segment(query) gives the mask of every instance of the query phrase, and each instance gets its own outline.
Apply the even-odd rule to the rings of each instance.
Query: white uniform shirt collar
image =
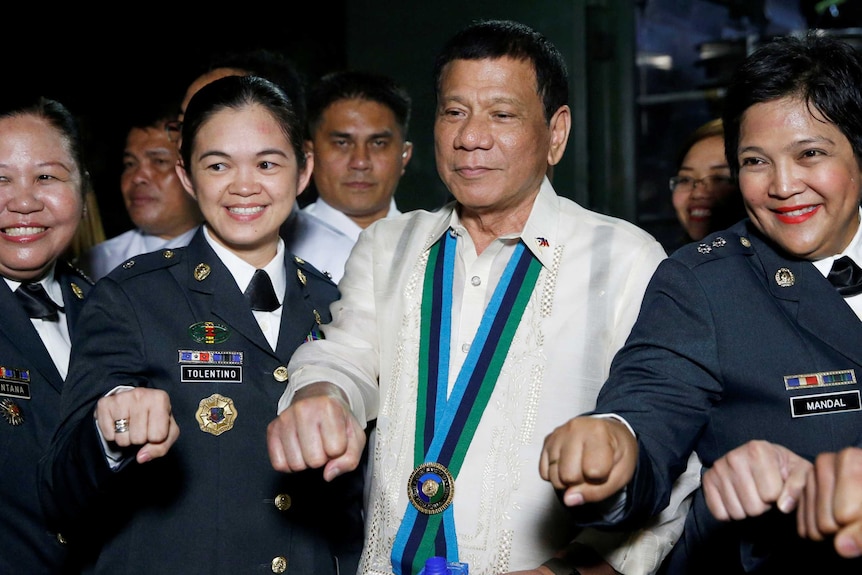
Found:
[[[242,292],[248,287],[256,268],[248,263],[214,240],[206,226],[204,226],[204,235],[207,242],[230,272]],[[276,256],[263,268],[269,275],[279,302],[282,304],[286,287],[286,273],[284,265],[284,253],[285,249],[283,240],[279,237]]]
[[[55,279],[55,265],[53,264],[47,274],[37,283],[41,283],[52,300],[59,305],[63,306],[64,302],[60,285]],[[9,278],[4,278],[4,279],[11,290],[14,292],[23,282],[16,281]]]
[[[51,321],[34,318],[30,320],[49,354],[62,379],[66,378],[70,359],[71,341],[65,311],[60,311],[58,321]],[[55,266],[52,265],[49,271],[38,283],[42,284],[51,299],[59,305],[64,305],[61,287],[55,277]],[[5,278],[7,284],[13,292],[23,283]]]
[[[308,211],[318,218],[328,223],[352,239],[354,242],[358,240],[359,235],[363,229],[348,216],[325,202],[322,198],[318,198]],[[388,212],[385,217],[389,217],[396,214],[400,213],[396,206],[394,198],[390,199],[390,207]]]
[[[503,235],[499,239],[504,240],[520,238],[541,263],[545,267],[551,267],[554,251],[558,241],[559,210],[558,197],[547,177],[545,177],[533,205],[530,215],[521,232]],[[460,221],[454,201],[443,208],[451,210],[450,218],[434,232],[428,244],[427,249],[431,247],[444,232],[451,227],[457,234],[467,234],[466,229]]]

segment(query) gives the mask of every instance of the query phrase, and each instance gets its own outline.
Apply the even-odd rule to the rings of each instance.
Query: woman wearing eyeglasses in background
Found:
[[[671,246],[669,252],[686,243],[700,240],[712,232],[724,229],[746,216],[739,188],[731,176],[724,149],[724,131],[721,119],[714,119],[697,128],[688,138],[679,155],[677,175],[669,179],[673,205],[683,233],[676,245]]]

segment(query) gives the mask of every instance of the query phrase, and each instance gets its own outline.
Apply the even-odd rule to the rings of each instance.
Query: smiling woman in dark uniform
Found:
[[[257,77],[228,77],[205,86],[191,101],[184,117],[180,175],[186,190],[197,199],[206,223],[186,248],[153,252],[128,261],[101,280],[83,314],[63,407],[64,419],[42,473],[46,504],[73,541],[77,537],[102,548],[94,553],[94,573],[333,573],[354,573],[361,536],[360,515],[361,479],[354,474],[327,484],[318,472],[291,476],[274,472],[267,457],[266,426],[272,418],[286,378],[286,364],[293,351],[307,339],[320,338],[319,324],[329,319],[328,304],[338,296],[336,286],[320,272],[286,252],[278,232],[310,178],[313,161],[302,152],[302,128],[286,95],[273,84]]]
[[[638,521],[663,508],[674,480],[693,451],[703,462],[702,489],[696,491],[682,536],[659,572],[670,574],[707,573],[862,573],[862,561],[831,536],[838,528],[811,529],[801,494],[811,492],[812,464],[820,455],[862,446],[862,272],[848,263],[862,264],[860,205],[862,198],[862,52],[834,38],[811,33],[805,37],[781,37],[759,47],[738,69],[727,91],[723,116],[728,165],[738,181],[749,218],[684,247],[659,265],[644,296],[641,312],[625,346],[617,354],[597,402],[597,411],[571,420],[547,437],[540,472],[556,486],[582,524],[605,523],[611,518],[594,516],[595,506],[580,504],[625,495],[617,521]]]
[[[83,215],[87,174],[83,165],[80,136],[75,119],[61,103],[37,97],[22,97],[16,101],[7,94],[0,108],[0,277],[0,415],[0,542],[0,574],[65,573],[68,548],[62,536],[49,530],[39,502],[37,487],[37,463],[59,422],[60,396],[69,363],[70,337],[91,282],[60,258],[69,247]]]

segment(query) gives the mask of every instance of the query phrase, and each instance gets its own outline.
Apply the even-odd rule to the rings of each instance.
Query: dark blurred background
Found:
[[[184,8],[182,3],[123,8],[131,13],[120,17],[107,14],[93,15],[91,21],[79,12],[62,16],[52,11],[20,25],[7,20],[0,42],[7,72],[0,72],[2,89],[30,88],[61,101],[80,117],[88,143],[88,161],[107,237],[111,237],[133,227],[122,203],[119,184],[127,117],[130,111],[149,99],[175,98],[178,105],[197,72],[215,54],[233,50],[265,48],[283,52],[308,79],[346,65],[344,0],[310,3],[302,11],[303,16],[286,8],[275,14],[251,5],[209,9],[204,15],[199,8]]]
[[[563,162],[553,171],[556,190],[589,208],[634,221],[661,239],[676,226],[667,186],[677,149],[690,131],[721,112],[722,93],[731,72],[745,55],[770,37],[818,27],[862,46],[862,0],[608,0],[438,0],[432,3],[403,0],[329,0],[313,3],[239,4],[202,9],[180,3],[102,8],[49,8],[45,5],[19,6],[5,19],[0,41],[0,92],[28,87],[65,102],[82,119],[89,145],[90,166],[108,237],[130,228],[118,188],[125,114],[139,103],[162,93],[182,96],[194,70],[212,54],[227,50],[263,47],[284,52],[309,80],[329,71],[346,67],[369,69],[391,75],[407,87],[415,107],[409,135],[416,149],[395,197],[402,210],[437,207],[449,198],[435,171],[432,138],[434,103],[431,69],[436,52],[451,34],[478,17],[520,20],[548,36],[562,51],[569,67],[573,130]]]

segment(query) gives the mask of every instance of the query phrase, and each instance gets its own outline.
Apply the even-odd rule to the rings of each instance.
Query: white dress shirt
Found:
[[[300,210],[305,219],[308,230],[297,236],[288,249],[313,265],[321,271],[328,272],[335,283],[339,283],[344,273],[345,263],[351,252],[354,245],[363,229],[345,214],[329,205],[322,198]],[[400,214],[393,199],[386,217]]]

